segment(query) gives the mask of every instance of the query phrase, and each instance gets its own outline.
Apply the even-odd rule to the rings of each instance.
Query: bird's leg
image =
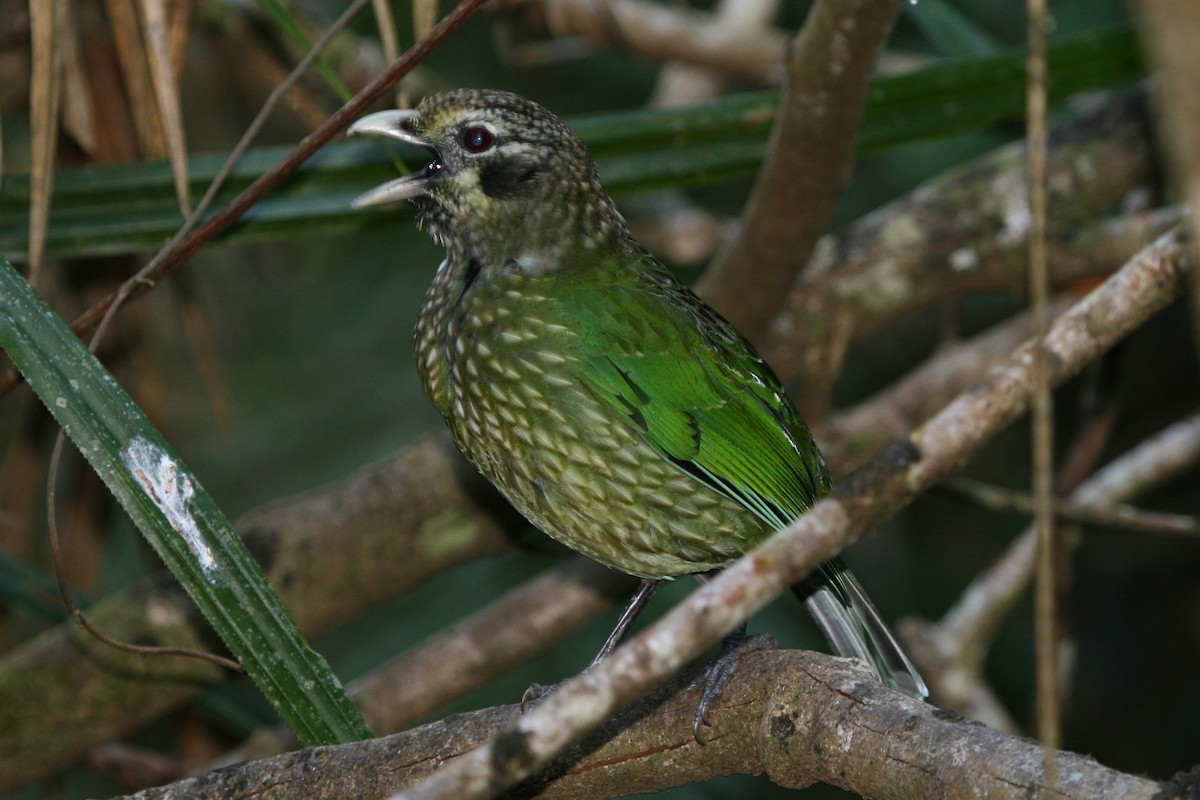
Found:
[[[661,584],[661,580],[647,579],[643,578],[634,594],[620,616],[614,628],[600,649],[591,661],[585,671],[590,669],[613,652],[625,637],[629,629],[640,615],[646,605],[657,591]]]
[[[583,671],[586,672],[612,653],[625,637],[628,631],[661,584],[661,580],[641,579],[639,586],[619,617],[616,625],[597,653]],[[522,713],[529,706],[549,695],[559,684],[547,686],[535,683],[530,685],[523,695],[521,702]]]

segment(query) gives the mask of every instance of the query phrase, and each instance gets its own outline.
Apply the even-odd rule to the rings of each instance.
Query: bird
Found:
[[[413,109],[379,111],[355,121],[348,133],[387,137],[430,150],[433,158],[422,170],[370,189],[352,202],[359,209],[411,201],[415,222],[447,253],[424,296],[414,334],[416,363],[423,389],[442,415],[459,450],[536,527],[569,548],[642,582],[592,665],[611,653],[661,582],[685,575],[710,576],[788,525],[830,490],[830,474],[814,439],[775,373],[745,337],[636,241],[601,181],[585,143],[549,110],[516,94],[488,89],[458,89],[427,96]],[[923,680],[848,568],[835,556],[795,588],[839,655],[861,658],[890,686],[920,699],[928,694]],[[708,671],[693,727],[698,736],[746,638],[744,624],[727,636]]]

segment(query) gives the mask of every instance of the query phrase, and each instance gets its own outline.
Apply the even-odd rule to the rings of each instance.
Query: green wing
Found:
[[[568,287],[559,296],[568,302],[580,336],[576,338],[582,380],[595,395],[625,417],[640,437],[663,457],[703,483],[747,508],[774,529],[786,526],[826,492],[830,481],[822,457],[774,373],[738,332],[660,266],[619,277],[610,284]]]

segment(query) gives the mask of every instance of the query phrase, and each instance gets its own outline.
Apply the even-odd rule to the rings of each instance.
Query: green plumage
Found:
[[[827,492],[830,481],[822,456],[775,375],[745,339],[636,243],[602,187],[587,149],[557,118],[537,105],[508,93],[465,90],[428,97],[415,112],[389,112],[363,121],[362,129],[432,147],[436,159],[423,173],[388,184],[363,198],[363,204],[413,199],[418,221],[448,252],[426,295],[416,330],[417,363],[425,390],[443,414],[460,449],[533,524],[573,549],[623,572],[654,580],[722,568],[800,515]],[[837,561],[827,562],[807,601],[839,652],[866,658],[894,685],[920,694],[920,680],[851,577]]]

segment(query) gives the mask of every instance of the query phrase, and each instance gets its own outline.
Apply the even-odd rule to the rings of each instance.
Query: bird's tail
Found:
[[[822,564],[817,575],[793,588],[820,626],[838,655],[859,658],[871,666],[885,684],[918,699],[928,696],[928,690],[918,671],[880,616],[853,575],[840,559],[833,557]]]

